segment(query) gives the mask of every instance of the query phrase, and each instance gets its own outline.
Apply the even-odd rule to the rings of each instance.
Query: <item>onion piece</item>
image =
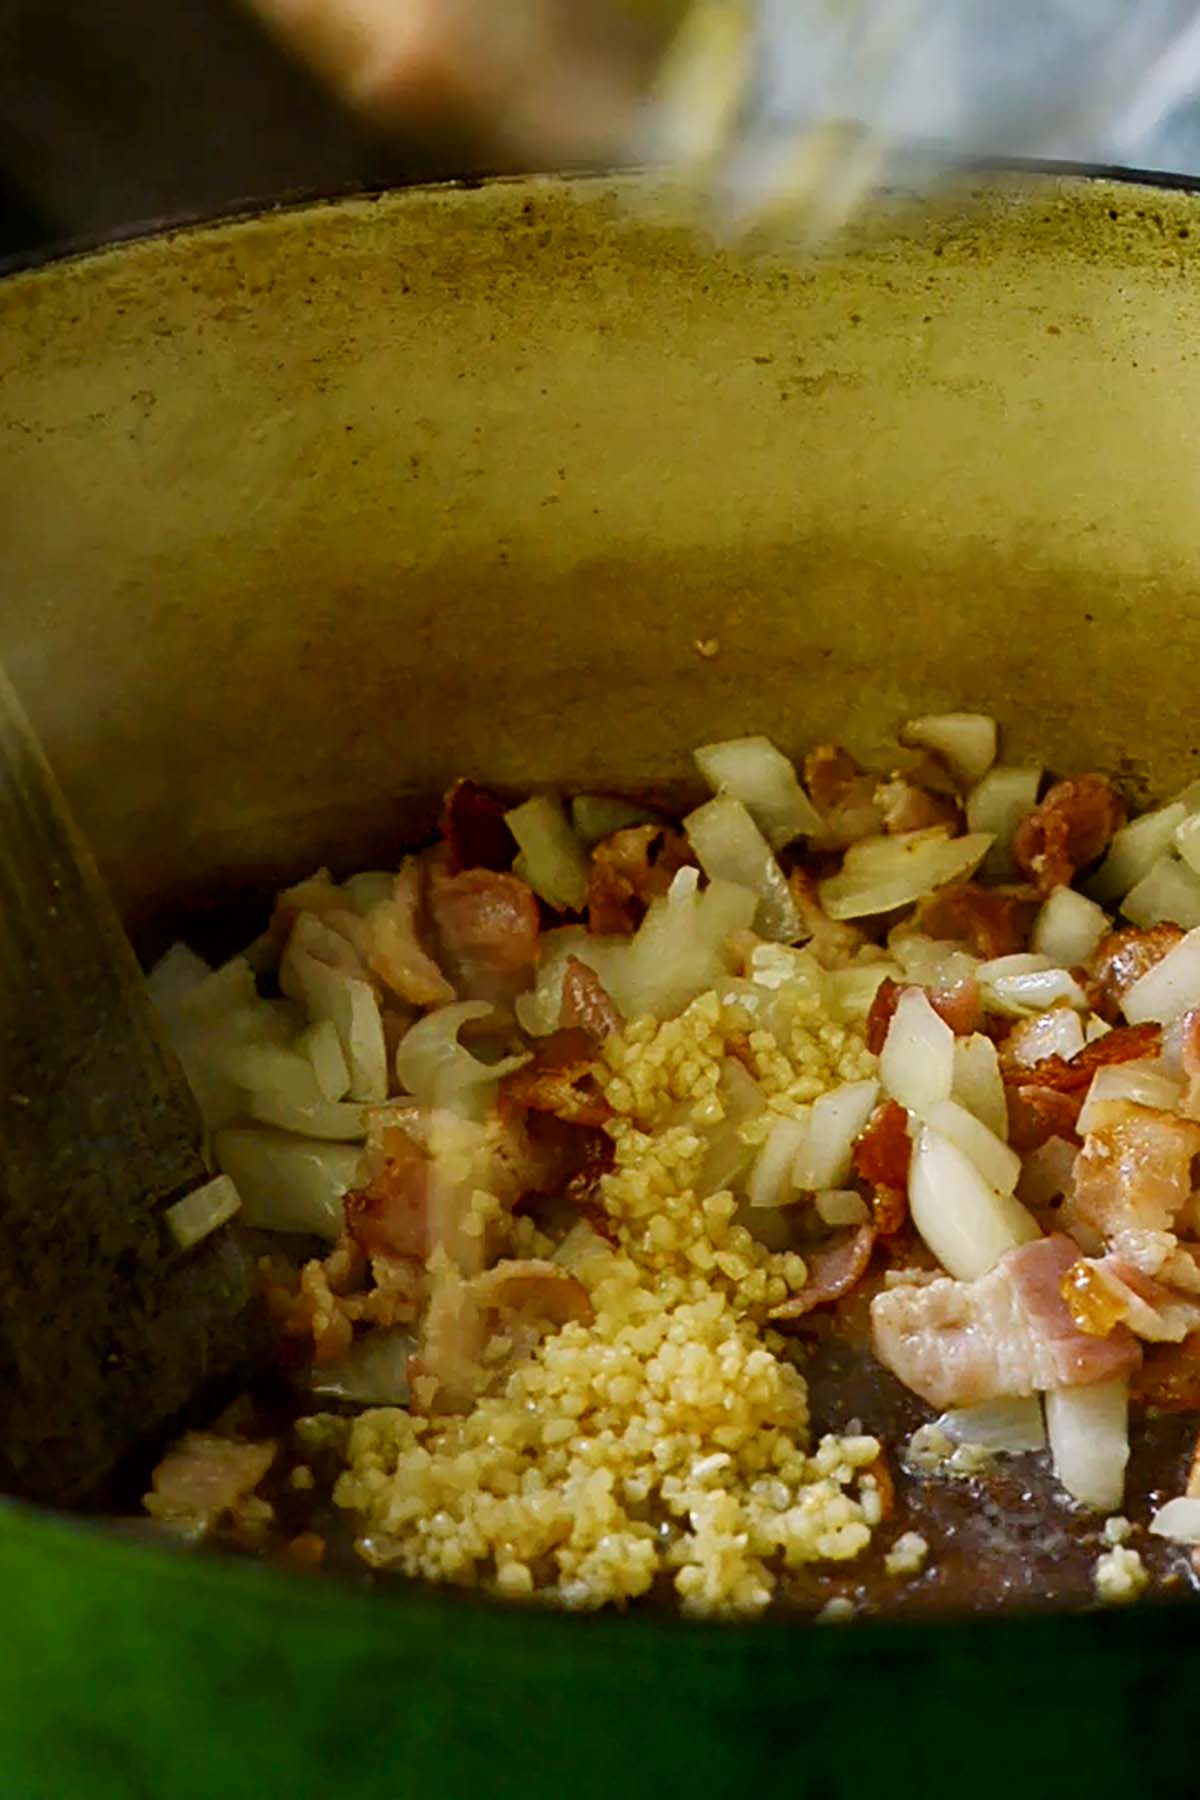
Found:
[[[343,1226],[342,1195],[356,1182],[360,1156],[359,1149],[339,1144],[320,1144],[279,1132],[254,1128],[233,1128],[214,1134],[214,1155],[220,1169],[231,1178],[241,1199],[241,1220],[247,1226],[284,1232],[310,1234],[335,1242]]]
[[[656,824],[661,822],[658,816],[648,808],[615,796],[586,794],[576,796],[570,803],[571,824],[577,838],[588,849],[618,831],[642,824]]]
[[[653,901],[634,939],[625,941],[625,955],[614,954],[599,974],[621,1014],[628,1019],[648,1015],[669,1019],[729,973],[731,961],[727,946],[732,934],[750,928],[758,908],[757,898],[749,889],[725,880],[712,880],[699,891],[697,870],[685,867],[676,874],[666,897]]]
[[[969,832],[989,833],[995,840],[984,862],[985,873],[995,878],[1009,877],[1014,871],[1012,841],[1019,823],[1036,806],[1043,775],[1042,767],[1007,765],[996,765],[987,772],[966,797],[966,819]]]
[[[181,1002],[213,973],[210,965],[184,944],[177,942],[155,963],[146,976],[146,982],[152,1003],[163,1018],[169,1020],[177,1013]]]
[[[488,1065],[470,1053],[459,1041],[459,1032],[467,1022],[492,1017],[495,1008],[484,1001],[465,1001],[434,1009],[412,1025],[400,1040],[395,1057],[396,1074],[402,1087],[424,1105],[452,1107],[473,1089],[495,1084],[501,1077],[527,1064],[530,1054],[513,1055]]]
[[[186,1195],[167,1209],[163,1216],[176,1244],[183,1249],[190,1249],[207,1238],[238,1213],[241,1203],[236,1186],[227,1174],[221,1174]]]
[[[196,1025],[211,1024],[235,1012],[252,1007],[259,998],[254,971],[244,956],[236,956],[192,986],[182,997],[177,1010],[180,1020]]]
[[[821,1096],[813,1103],[807,1133],[793,1167],[793,1181],[802,1190],[835,1190],[842,1187],[850,1176],[853,1147],[869,1120],[879,1094],[879,1082],[870,1079],[843,1085]]]
[[[349,877],[341,886],[354,911],[365,917],[378,906],[392,899],[394,894],[395,872],[379,871],[361,871]]]
[[[301,1102],[278,1090],[256,1089],[248,1094],[245,1110],[254,1119],[294,1135],[335,1143],[362,1143],[366,1133],[365,1109],[360,1103],[315,1101],[310,1103]]]
[[[1200,877],[1173,852],[1160,858],[1125,896],[1120,905],[1120,912],[1133,924],[1143,929],[1167,920],[1189,930],[1200,925]]]
[[[1126,990],[1122,1005],[1126,1020],[1132,1025],[1153,1021],[1168,1024],[1182,1014],[1200,1005],[1200,928],[1193,928],[1156,964]]]
[[[777,850],[801,836],[821,835],[826,826],[800,784],[793,763],[765,736],[751,736],[698,747],[693,754],[699,770],[716,795],[729,794],[745,807],[773,850]]]
[[[823,971],[824,1005],[831,1017],[838,1022],[865,1020],[880,987],[885,979],[901,980],[903,975],[900,965],[885,961],[857,964],[847,968]]]
[[[312,915],[300,914],[295,923],[281,962],[280,983],[285,993],[303,1001],[313,1022],[328,1018],[335,1027],[350,1076],[349,1094],[354,1100],[379,1104],[388,1093],[387,1056],[378,997],[369,982],[332,965],[322,953],[324,942],[338,939]]]
[[[1192,871],[1200,875],[1200,813],[1191,813],[1180,822],[1174,833],[1174,843],[1179,855]]]
[[[297,1040],[296,1049],[310,1062],[321,1096],[328,1101],[337,1101],[346,1097],[350,1084],[350,1074],[336,1029],[331,1020],[325,1019],[317,1022],[304,1031]]]
[[[879,1076],[885,1091],[902,1105],[919,1113],[939,1099],[949,1099],[952,1090],[954,1065],[954,1035],[950,1027],[937,1015],[923,989],[909,988],[900,995],[879,1059]]]
[[[888,950],[900,965],[905,979],[926,987],[947,989],[974,977],[980,960],[950,941],[931,938],[903,924],[889,933]]]
[[[728,1057],[723,1061],[718,1082],[718,1096],[724,1111],[724,1117],[708,1135],[704,1156],[696,1180],[696,1195],[702,1199],[720,1190],[736,1186],[756,1155],[756,1147],[745,1140],[743,1126],[766,1110],[766,1099],[759,1085],[736,1058]]]
[[[972,787],[982,779],[995,762],[997,747],[997,729],[995,720],[983,714],[957,712],[923,717],[906,722],[899,734],[901,744],[930,751],[939,756],[964,787]]]
[[[909,1173],[909,1206],[914,1225],[933,1255],[954,1278],[971,1281],[987,1273],[1008,1250],[1042,1235],[1034,1218],[1013,1196],[998,1194],[983,1177],[970,1157],[940,1134],[924,1126],[916,1138]]]
[[[347,1354],[333,1364],[313,1367],[307,1388],[314,1396],[367,1406],[405,1406],[409,1401],[408,1361],[417,1346],[411,1333],[396,1329],[375,1329],[354,1343]]]
[[[756,1158],[746,1186],[747,1201],[752,1209],[773,1209],[790,1204],[800,1196],[791,1171],[809,1128],[809,1118],[805,1117],[781,1117],[774,1123]]]
[[[1035,1395],[992,1400],[943,1413],[935,1422],[936,1427],[955,1444],[969,1444],[997,1454],[1018,1454],[1043,1450],[1046,1445],[1046,1433],[1041,1396]]]
[[[771,848],[745,805],[731,794],[721,794],[684,818],[683,827],[702,869],[710,879],[731,882],[756,894],[759,901],[755,924],[764,937],[791,944],[806,935],[788,885]]]
[[[1021,1172],[1021,1159],[1013,1150],[970,1112],[951,1098],[934,1102],[924,1113],[924,1123],[968,1156],[988,1185],[1001,1194],[1013,1194]]]
[[[1128,1378],[1122,1376],[1088,1385],[1055,1390],[1045,1394],[1045,1414],[1054,1474],[1071,1497],[1083,1506],[1095,1511],[1110,1512],[1118,1510],[1123,1499],[1125,1472],[1129,1454],[1128,1431]]]
[[[869,1206],[859,1193],[852,1189],[827,1189],[814,1193],[814,1206],[823,1223],[831,1228],[857,1226],[869,1223],[871,1215]]]
[[[1079,984],[1066,970],[1056,967],[1043,955],[1023,953],[999,958],[979,965],[976,976],[995,1009],[1016,1017],[1064,1003],[1082,1012],[1087,1010],[1087,999]]]
[[[966,879],[978,866],[993,842],[988,834],[972,834],[952,839],[945,826],[918,831],[863,838],[846,850],[840,872],[818,883],[818,898],[829,918],[840,921],[889,912],[918,900],[948,882]]]
[[[950,1097],[977,1118],[999,1139],[1006,1142],[1008,1135],[1007,1099],[995,1044],[984,1033],[976,1033],[964,1038],[955,1038],[953,1077]]]
[[[1174,1080],[1153,1063],[1131,1063],[1103,1066],[1097,1069],[1080,1112],[1077,1127],[1082,1137],[1103,1123],[1105,1106],[1114,1101],[1126,1101],[1155,1110],[1176,1111],[1183,1094],[1183,1084]]]
[[[1120,899],[1144,877],[1155,863],[1172,848],[1175,833],[1190,811],[1183,801],[1178,800],[1131,820],[1114,834],[1104,860],[1091,879],[1084,884],[1085,892],[1099,903],[1107,905]]]
[[[1063,885],[1055,889],[1038,912],[1031,935],[1031,949],[1063,968],[1070,969],[1086,962],[1110,927],[1110,918],[1099,905],[1069,886]]]
[[[1148,1529],[1152,1534],[1177,1542],[1188,1544],[1200,1544],[1200,1497],[1178,1496],[1167,1502],[1155,1512],[1149,1523]]]
[[[503,815],[519,847],[520,855],[514,862],[514,870],[546,904],[559,911],[582,911],[587,899],[589,868],[587,855],[571,827],[558,797],[543,794],[535,796]]]

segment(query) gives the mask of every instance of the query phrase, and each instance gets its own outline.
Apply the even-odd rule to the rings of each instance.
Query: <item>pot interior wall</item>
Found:
[[[784,250],[711,251],[686,231],[672,195],[637,177],[626,181],[525,181],[319,206],[137,243],[0,283],[0,647],[128,918],[138,930],[164,905],[255,889],[320,861],[375,860],[428,819],[430,796],[466,770],[518,789],[537,782],[670,788],[686,778],[693,741],[758,728],[795,750],[830,734],[868,748],[910,710],[949,705],[995,709],[1010,753],[1123,770],[1134,788],[1159,789],[1192,777],[1200,757],[1193,697],[1200,534],[1196,456],[1200,417],[1200,216],[1187,195],[1044,177],[809,262]]]

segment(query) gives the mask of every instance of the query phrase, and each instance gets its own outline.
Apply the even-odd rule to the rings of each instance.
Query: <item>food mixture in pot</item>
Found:
[[[240,1199],[240,1225],[254,1233],[278,1372],[159,1462],[145,1509],[167,1529],[302,1564],[361,1567],[587,1609],[665,1594],[692,1614],[753,1615],[781,1603],[833,1618],[881,1608],[1115,1601],[1190,1587],[1200,1538],[1200,1192],[1200,786],[1135,819],[1111,780],[998,762],[995,722],[977,714],[914,719],[880,768],[822,744],[798,768],[763,737],[707,745],[695,757],[712,797],[679,820],[607,794],[506,802],[464,779],[446,795],[438,842],[385,872],[313,876],[280,895],[266,932],[216,971],[179,945],[151,973],[153,993],[203,1110],[223,1184],[199,1236]]]

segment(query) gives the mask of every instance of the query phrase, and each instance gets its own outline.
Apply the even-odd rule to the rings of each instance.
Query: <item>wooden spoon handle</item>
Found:
[[[79,1501],[93,1493],[120,1456],[178,1412],[204,1381],[236,1365],[247,1351],[249,1275],[242,1252],[226,1232],[184,1253],[162,1215],[171,1202],[207,1179],[200,1121],[179,1066],[162,1042],[140,971],[102,882],[12,688],[0,670],[0,1486],[41,1501]]]

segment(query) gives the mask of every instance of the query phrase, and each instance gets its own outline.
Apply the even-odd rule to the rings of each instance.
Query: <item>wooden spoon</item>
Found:
[[[101,1497],[108,1477],[124,1456],[162,1431],[202,1389],[233,1376],[252,1354],[258,1331],[248,1259],[228,1230],[206,1228],[237,1208],[236,1194],[223,1176],[213,1183],[202,1152],[202,1125],[181,1071],[163,1041],[136,961],[90,855],[10,685],[0,671],[0,1488],[46,1504],[85,1504]]]

